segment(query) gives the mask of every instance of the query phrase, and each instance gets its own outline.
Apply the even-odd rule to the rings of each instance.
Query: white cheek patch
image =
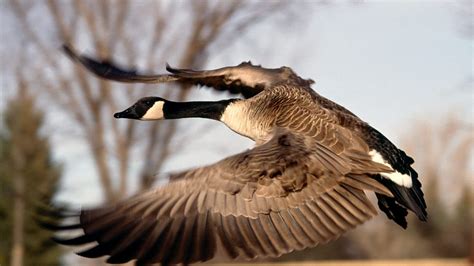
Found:
[[[406,174],[402,174],[397,171],[394,172],[390,173],[380,173],[382,176],[389,179],[398,185],[410,188],[411,186],[412,188],[412,177]],[[372,161],[385,165],[393,169],[391,165],[386,162],[383,158],[380,153],[375,150],[371,150],[369,153],[372,159]]]
[[[147,112],[142,116],[141,120],[159,120],[164,118],[163,109],[164,102],[162,101],[156,101],[153,106],[147,110]]]

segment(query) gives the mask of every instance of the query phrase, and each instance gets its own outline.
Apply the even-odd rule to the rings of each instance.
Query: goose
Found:
[[[160,263],[189,263],[211,260],[219,247],[228,257],[249,259],[278,256],[333,241],[343,234],[377,215],[377,210],[367,197],[365,192],[375,192],[379,208],[388,218],[403,228],[407,227],[406,216],[410,210],[422,221],[427,221],[426,205],[417,172],[411,166],[415,161],[399,149],[382,134],[348,110],[320,95],[311,88],[312,80],[300,78],[290,67],[270,69],[244,62],[240,65],[205,71],[167,67],[169,74],[149,75],[122,68],[109,61],[100,61],[78,53],[68,46],[63,46],[67,55],[99,77],[115,81],[152,83],[173,82],[184,84],[201,85],[244,97],[211,102],[174,102],[158,97],[144,97],[123,111],[113,114],[117,119],[155,120],[197,117],[220,121],[237,133],[255,141],[255,147],[208,165],[170,175],[170,182],[114,204],[78,212],[78,224],[56,226],[56,230],[68,230],[80,228],[84,231],[80,236],[71,238],[54,238],[59,244],[78,245],[94,243],[93,247],[77,253],[83,257],[95,258],[108,255],[107,263],[124,263],[135,259],[137,264]]]

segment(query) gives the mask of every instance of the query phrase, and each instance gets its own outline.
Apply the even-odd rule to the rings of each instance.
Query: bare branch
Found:
[[[53,68],[58,66],[57,65],[48,54],[46,47],[41,41],[26,19],[28,10],[25,10],[23,6],[17,1],[13,0],[9,0],[9,4],[16,15],[22,29],[26,36],[37,46],[41,53],[39,54],[43,56],[43,61]]]
[[[44,25],[35,25],[27,19],[29,12],[38,12],[34,5],[30,7],[19,1],[9,0],[9,5],[18,19],[20,27],[32,46],[35,53],[42,59],[35,69],[36,76],[29,76],[29,82],[48,95],[48,100],[65,110],[77,126],[82,131],[96,167],[101,186],[104,191],[106,200],[113,201],[126,194],[128,181],[130,177],[131,153],[138,153],[147,160],[135,174],[142,178],[140,182],[142,188],[148,188],[155,180],[156,172],[160,170],[173,151],[174,140],[177,133],[177,122],[144,124],[133,122],[110,120],[108,115],[126,102],[135,101],[150,86],[140,84],[134,85],[117,85],[94,77],[77,66],[71,69],[57,53],[56,44],[52,45],[57,39],[76,45],[87,41],[100,58],[107,59],[114,57],[117,51],[123,52],[123,58],[131,65],[139,63],[147,69],[153,69],[164,64],[168,60],[177,60],[179,66],[198,68],[202,66],[218,43],[227,40],[236,40],[237,31],[243,31],[263,20],[266,15],[258,14],[266,5],[259,2],[228,1],[224,2],[192,1],[185,5],[177,1],[161,2],[105,1],[78,1],[66,2],[55,0],[46,0],[47,17],[51,17],[48,28],[40,31],[36,28]],[[190,87],[160,86],[160,96],[179,101],[185,101],[190,95]],[[52,36],[42,36],[39,32],[47,32]],[[125,87],[125,91],[117,90],[118,87]],[[145,33],[141,32],[145,28],[151,28]],[[270,6],[278,6],[271,1]],[[141,23],[137,27],[137,17]],[[277,7],[283,9],[284,3]]]

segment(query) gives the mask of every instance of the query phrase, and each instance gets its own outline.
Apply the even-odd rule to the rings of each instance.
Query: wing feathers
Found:
[[[77,255],[89,258],[98,258],[107,255],[108,251],[111,247],[111,245],[109,242],[108,244],[104,243],[105,244],[102,244],[95,246],[94,247],[84,251],[76,253]]]
[[[234,195],[225,194],[225,197],[226,215],[237,215],[237,209],[236,196]]]
[[[198,207],[197,199],[199,195],[199,193],[198,192],[195,192],[191,193],[187,200],[184,209],[184,213],[183,213],[186,217],[190,212],[194,212]]]
[[[226,212],[228,212],[226,208],[226,196],[224,193],[218,192],[216,194],[215,192],[214,206],[215,212],[217,212],[223,215],[227,215],[228,213]]]
[[[305,246],[313,246],[317,244],[321,239],[317,232],[313,229],[311,224],[301,211],[297,208],[293,208],[289,210],[289,213],[294,220],[299,226],[306,237],[304,241]]]
[[[107,259],[107,263],[117,264],[118,263],[125,263],[137,257],[142,245],[144,240],[148,237],[148,235],[153,228],[154,227],[154,223],[153,219],[145,219],[142,224],[137,224],[130,233],[126,235],[124,239],[118,242],[118,246],[114,247],[111,253],[110,252],[111,256]]]
[[[101,78],[122,82],[131,83],[153,83],[178,82],[182,84],[206,86],[213,88],[220,91],[227,91],[234,94],[242,94],[245,98],[249,98],[257,94],[267,87],[281,81],[288,80],[289,76],[279,69],[268,69],[248,64],[231,67],[226,67],[214,70],[204,71],[198,71],[186,69],[179,69],[173,68],[166,64],[166,70],[172,74],[158,74],[146,75],[137,73],[137,71],[132,69],[126,69],[119,67],[110,61],[102,60],[97,60],[87,56],[78,54],[73,48],[67,45],[63,45],[63,50],[67,56],[74,61],[79,63],[94,74]]]
[[[308,206],[307,204],[300,206],[300,209],[303,214],[306,218],[310,222],[312,227],[321,237],[320,241],[321,243],[325,243],[329,241],[331,239],[331,235],[332,235],[322,222]]]
[[[327,206],[332,210],[334,214],[333,218],[336,222],[340,228],[346,231],[354,227],[354,224],[350,222],[353,221],[347,211],[347,209],[336,201],[330,196],[330,192],[328,192],[328,194],[321,196],[322,200],[326,206]]]
[[[59,239],[58,242],[68,245],[75,245],[97,242],[97,245],[78,254],[88,257],[110,256],[107,261],[111,263],[123,263],[136,258],[138,264],[161,263],[189,263],[208,260],[214,256],[218,240],[229,257],[234,258],[276,257],[289,252],[315,246],[332,240],[375,215],[376,211],[362,190],[370,190],[390,195],[386,188],[368,175],[358,175],[351,173],[351,166],[340,156],[323,147],[315,153],[304,150],[303,139],[292,135],[276,135],[273,140],[256,148],[252,151],[228,158],[214,165],[181,173],[181,178],[155,190],[119,203],[112,207],[81,211],[80,223],[85,235],[70,239]]]
[[[339,214],[344,217],[344,219],[350,223],[353,226],[357,225],[364,221],[367,217],[362,213],[349,201],[343,196],[339,193],[337,189],[334,190],[329,192],[328,194],[332,199],[333,204],[337,204],[341,207],[340,210]]]
[[[86,56],[77,54],[70,46],[64,45],[63,50],[71,59],[83,65],[87,69],[96,75],[102,78],[113,80],[121,82],[134,83],[138,82],[143,83],[158,83],[174,81],[178,81],[180,78],[170,75],[143,75],[137,74],[136,70],[123,69],[117,66],[111,62],[105,61],[99,61]]]
[[[236,217],[232,215],[230,215],[223,218],[226,232],[230,235],[232,241],[232,245],[235,245],[244,251],[244,255],[248,258],[252,258],[256,256],[257,255],[253,249],[245,240],[245,238],[242,234],[238,229],[237,220],[236,222]]]
[[[237,226],[238,226],[240,232],[245,240],[245,242],[252,250],[255,254],[266,254],[266,252],[263,248],[257,237],[250,224],[249,220],[253,218],[248,218],[241,216],[238,217],[236,217]]]
[[[279,234],[285,242],[285,243],[288,247],[288,252],[292,251],[293,249],[298,250],[300,250],[304,248],[304,247],[295,237],[291,231],[289,227],[284,221],[282,218],[281,214],[277,212],[271,212],[269,216],[270,216],[272,222]]]
[[[175,195],[167,199],[167,200],[164,204],[159,210],[156,216],[157,219],[163,216],[168,216],[169,218],[169,214],[172,209],[176,204],[176,203],[180,198],[181,197],[177,194],[175,194]]]
[[[290,231],[297,241],[304,247],[311,246],[312,242],[307,236],[302,229],[298,223],[292,216],[289,212],[289,210],[285,210],[280,212],[280,214],[284,222],[288,227]]]
[[[189,199],[189,196],[187,195],[183,196],[181,196],[174,204],[171,209],[169,213],[169,216],[172,217],[176,216],[178,214],[183,214],[185,211],[186,204]]]
[[[347,195],[352,198],[351,202],[360,210],[365,213],[369,215],[376,215],[377,211],[367,198],[363,191],[359,190],[349,189],[343,184],[342,186],[348,191]]]
[[[53,238],[54,241],[60,244],[67,245],[81,245],[89,243],[95,241],[95,238],[91,235],[87,235],[82,235],[81,236],[70,239],[65,239],[54,237]]]
[[[256,238],[260,244],[264,252],[265,256],[272,256],[274,257],[278,255],[278,253],[270,241],[260,222],[260,219],[247,219],[249,223],[251,229]]]
[[[150,262],[155,261],[163,261],[164,263],[168,262],[173,251],[173,247],[175,243],[176,239],[179,235],[181,230],[182,230],[184,221],[184,217],[180,216],[175,219],[171,223],[168,231],[163,234],[167,236],[161,244],[160,247],[155,249],[155,256],[151,257]]]
[[[333,235],[338,235],[340,232],[339,228],[335,225],[333,221],[325,214],[325,210],[320,207],[316,202],[312,202],[308,203],[308,206],[312,212],[316,215],[327,230]]]
[[[122,263],[137,257],[139,263],[151,263],[159,261],[166,263],[187,263],[206,260],[212,257],[215,251],[215,236],[219,236],[220,241],[229,257],[234,258],[240,256],[251,258],[258,256],[268,256],[275,257],[288,252],[314,246],[336,238],[346,231],[371,217],[372,211],[367,209],[369,202],[361,190],[338,183],[321,183],[332,184],[333,188],[320,190],[309,199],[306,190],[311,191],[309,187],[304,188],[302,192],[293,194],[290,198],[265,198],[256,196],[249,202],[236,195],[228,195],[212,192],[210,197],[206,197],[205,209],[209,209],[209,204],[217,204],[218,200],[225,203],[210,211],[214,214],[208,216],[209,210],[202,213],[194,209],[187,208],[192,197],[198,202],[202,194],[196,194],[182,198],[173,196],[161,207],[169,211],[156,210],[147,212],[148,216],[143,216],[140,221],[129,216],[118,215],[108,209],[90,212],[85,211],[82,220],[86,222],[85,235],[71,240],[61,241],[66,244],[83,244],[98,241],[99,245],[78,254],[89,257],[110,256],[107,261],[111,263]],[[238,202],[243,203],[255,213],[255,217],[246,216]],[[231,205],[235,212],[242,212],[237,216],[221,213],[234,213],[226,209]],[[154,209],[154,204],[132,204],[142,210],[144,205]],[[128,205],[115,210],[130,209]],[[280,206],[274,202],[289,202]],[[168,207],[170,201],[176,204],[172,207]]]
[[[138,256],[138,262],[143,263],[149,261],[151,257],[155,254],[160,247],[162,242],[166,237],[169,228],[172,222],[172,220],[166,217],[163,217],[158,224],[156,224],[149,236],[146,240],[141,249]]]
[[[184,222],[184,228],[182,228],[179,234],[176,238],[173,246],[171,250],[173,254],[168,256],[171,257],[170,262],[174,263],[178,263],[182,261],[187,262],[192,254],[191,249],[195,247],[190,246],[193,241],[193,232],[196,222],[197,214],[192,214],[194,215],[187,216]]]
[[[205,204],[207,200],[206,200],[208,192],[204,190],[201,190],[199,193],[197,200],[197,208],[200,213],[202,213],[206,211],[206,206]]]
[[[208,206],[216,206],[216,193],[215,191],[211,189],[212,190],[208,190],[206,197],[206,209],[210,207]]]
[[[326,196],[327,195],[323,195],[320,200],[316,201],[318,205],[323,211],[328,218],[333,224],[337,231],[337,234],[342,234],[342,233],[350,228],[349,224],[338,214],[337,207],[332,205],[327,202],[329,201]]]
[[[368,178],[368,176],[364,175],[349,175],[343,182],[347,184],[354,187],[354,188],[358,188],[361,190],[368,190],[372,191],[391,197],[393,197],[393,195],[388,188],[383,185],[372,178]]]
[[[215,214],[216,220],[216,224],[218,232],[221,242],[223,245],[224,249],[227,253],[227,255],[231,258],[235,258],[239,256],[239,253],[237,249],[238,246],[242,248],[245,248],[241,245],[242,241],[232,241],[233,237],[234,239],[236,238],[240,240],[240,237],[239,237],[235,235],[231,235],[231,232],[224,227],[224,219],[223,215]]]

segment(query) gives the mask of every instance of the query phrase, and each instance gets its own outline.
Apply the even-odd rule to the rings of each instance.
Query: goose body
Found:
[[[170,183],[123,201],[113,206],[81,211],[78,226],[84,230],[83,236],[70,239],[56,239],[60,244],[73,245],[96,242],[96,246],[78,254],[88,257],[110,256],[107,261],[111,263],[122,263],[134,259],[139,263],[187,263],[212,259],[217,245],[221,245],[229,257],[255,258],[268,256],[273,257],[330,241],[374,216],[377,212],[363,191],[376,192],[379,208],[390,218],[405,229],[407,210],[414,212],[420,220],[427,220],[426,206],[416,172],[411,166],[413,160],[375,129],[343,107],[321,96],[310,88],[311,80],[302,79],[289,68],[268,69],[246,63],[237,66],[208,71],[181,70],[168,67],[169,75],[143,75],[119,68],[108,62],[102,62],[76,54],[71,48],[65,47],[67,54],[100,77],[125,82],[143,82],[156,83],[169,81],[208,86],[244,95],[244,99],[237,98],[215,102],[173,102],[157,97],[143,98],[129,108],[113,115],[117,118],[152,120],[200,117],[220,121],[237,133],[255,141],[256,145],[253,149],[231,156],[213,164],[172,175]]]

